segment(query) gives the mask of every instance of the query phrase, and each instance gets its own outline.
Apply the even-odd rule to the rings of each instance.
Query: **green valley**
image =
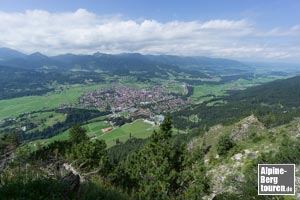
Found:
[[[158,56],[135,54],[104,55],[98,53],[91,55],[62,55],[49,57],[41,55],[27,56],[20,58],[25,64],[17,67],[15,60],[2,60],[3,78],[5,85],[0,92],[0,149],[1,153],[0,172],[1,181],[0,192],[9,198],[17,199],[21,196],[31,199],[30,193],[17,192],[11,195],[10,191],[20,187],[27,191],[31,188],[50,184],[49,191],[42,192],[38,189],[31,193],[41,197],[51,191],[58,195],[53,199],[146,199],[150,198],[155,199],[250,199],[256,195],[256,167],[258,163],[280,162],[300,164],[299,133],[299,121],[300,113],[299,94],[300,76],[292,76],[298,72],[283,73],[270,70],[258,70],[238,61],[222,59],[191,57]],[[77,187],[82,188],[82,193],[78,193]],[[69,191],[64,193],[59,188]],[[289,199],[286,195],[281,199]]]

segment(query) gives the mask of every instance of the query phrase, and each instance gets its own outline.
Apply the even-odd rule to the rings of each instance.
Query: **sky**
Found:
[[[55,55],[65,53],[90,54],[95,52],[112,53],[136,52],[144,54],[164,54],[194,56],[205,56],[227,58],[249,61],[294,62],[300,63],[300,1],[296,0],[184,0],[150,0],[71,0],[0,0],[0,47],[13,48],[28,54],[38,51],[47,55]]]

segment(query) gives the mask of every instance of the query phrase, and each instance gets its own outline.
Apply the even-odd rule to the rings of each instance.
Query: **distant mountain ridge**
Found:
[[[184,56],[164,55],[152,56],[154,55],[146,55],[149,59],[159,61],[165,63],[183,66],[190,68],[196,68],[200,66],[201,66],[205,69],[209,69],[211,67],[222,67],[220,66],[226,67],[230,67],[234,66],[241,67],[246,67],[247,65],[241,62],[235,60],[219,58],[213,58],[201,56],[192,56],[194,57]]]
[[[26,54],[24,54],[18,51],[8,48],[3,47],[1,48],[0,49],[0,60],[4,60],[16,58],[25,58],[26,56]]]
[[[117,71],[122,74],[127,74],[133,71],[140,71],[147,72],[153,75],[157,73],[164,75],[168,73],[168,71],[174,71],[180,73],[181,71],[193,74],[190,70],[201,70],[198,75],[203,77],[207,77],[211,74],[218,73],[233,74],[238,73],[249,72],[252,68],[241,62],[234,60],[217,58],[201,57],[176,56],[170,55],[144,55],[137,53],[107,54],[97,52],[91,55],[62,54],[55,56],[46,56],[39,52],[27,55],[12,49],[6,48],[0,48],[0,65],[7,66],[29,69],[38,69],[43,68],[71,70],[73,69],[92,70],[99,70],[106,71],[113,73]],[[199,74],[203,71],[206,73]]]

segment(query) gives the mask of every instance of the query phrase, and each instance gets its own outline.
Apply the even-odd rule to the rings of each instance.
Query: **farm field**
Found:
[[[115,145],[116,141],[118,138],[120,142],[124,142],[130,138],[130,134],[131,132],[131,137],[142,138],[146,138],[150,136],[157,127],[158,126],[153,126],[150,124],[143,122],[143,120],[137,120],[133,122],[126,124],[107,133],[101,135],[100,134],[99,139],[104,139],[108,147]]]
[[[191,98],[195,103],[202,103],[202,102],[210,99],[214,96],[222,96],[227,95],[227,91],[230,90],[242,90],[247,88],[253,86],[268,82],[279,78],[277,77],[270,77],[268,78],[257,78],[252,80],[240,79],[225,84],[215,85],[199,85],[193,86],[194,88],[194,92]]]
[[[72,85],[69,89],[65,89],[61,92],[51,92],[45,95],[39,96],[31,96],[16,98],[5,100],[0,100],[0,120],[2,120],[9,117],[12,118],[24,113],[35,111],[53,109],[58,107],[62,104],[75,103],[77,99],[84,93],[101,87],[105,87],[107,85],[91,85],[87,86],[83,85]]]
[[[150,124],[143,122],[143,120],[137,120],[135,121],[116,128],[111,131],[104,134],[102,133],[101,129],[109,127],[111,125],[106,124],[103,122],[94,122],[87,124],[83,126],[87,131],[87,134],[89,137],[98,136],[99,139],[103,139],[106,143],[108,148],[116,144],[116,139],[119,139],[120,142],[124,142],[130,138],[130,134],[131,132],[131,137],[142,138],[147,138],[154,132],[152,131],[158,128],[157,126],[153,126]],[[69,136],[69,130],[66,131],[53,137],[46,139],[37,140],[29,143],[32,148],[34,147],[37,142],[44,146],[51,143],[55,141],[60,141],[67,140]]]
[[[33,114],[30,120],[33,123],[38,124],[38,127],[35,128],[30,130],[30,132],[36,131],[37,130],[42,131],[42,130],[52,126],[59,122],[63,123],[66,119],[66,115],[65,115],[61,113],[51,112],[41,112],[39,113]]]
[[[93,136],[98,136],[102,134],[102,129],[105,128],[112,126],[103,122],[92,122],[94,123],[90,123],[83,126],[81,126],[87,130],[87,132],[88,136],[92,137]]]

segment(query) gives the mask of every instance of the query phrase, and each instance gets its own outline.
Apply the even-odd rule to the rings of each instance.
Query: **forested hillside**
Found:
[[[7,156],[1,159],[1,181],[0,194],[6,199],[20,199],[24,198],[37,199],[142,199],[149,198],[160,199],[256,199],[257,189],[257,163],[293,163],[300,164],[299,155],[300,150],[298,140],[300,133],[298,129],[299,119],[294,120],[288,124],[268,129],[253,115],[241,120],[234,124],[227,126],[217,125],[188,141],[173,132],[171,118],[167,115],[159,130],[154,132],[148,140],[140,141],[133,138],[126,143],[107,150],[104,140],[89,140],[84,129],[79,126],[72,126],[68,141],[53,143],[46,147],[39,147],[33,152],[24,144],[20,142],[17,135],[13,134],[5,135],[0,145],[2,154]],[[268,196],[260,196],[259,199],[273,199]],[[10,154],[13,150],[16,154]],[[283,196],[279,199],[287,199]],[[297,183],[296,188],[300,187]]]
[[[0,89],[0,99],[7,99],[25,96],[42,95],[57,89],[57,85],[72,84],[79,84],[84,82],[85,80],[92,79],[94,83],[99,83],[104,82],[104,78],[100,74],[96,74],[91,72],[69,72],[67,73],[53,72],[37,71],[33,70],[16,68],[14,67],[0,66],[0,83],[2,87]]]
[[[20,199],[21,197],[50,199],[69,198],[84,199],[88,198],[115,199],[123,198],[126,199],[144,199],[150,197],[156,199],[165,199],[198,198],[208,193],[209,189],[208,180],[205,175],[205,168],[203,164],[203,155],[200,151],[189,154],[184,143],[176,143],[172,138],[172,124],[170,115],[167,115],[164,121],[160,126],[159,131],[154,131],[149,140],[140,147],[139,151],[133,150],[127,156],[117,162],[113,163],[110,158],[111,154],[107,154],[105,142],[101,140],[97,140],[91,141],[86,135],[84,129],[79,126],[73,126],[70,132],[69,140],[64,142],[57,142],[45,147],[39,149],[35,152],[31,153],[25,146],[21,147],[17,136],[10,134],[5,137],[1,145],[1,149],[5,154],[19,146],[19,149],[13,162],[10,156],[2,161],[5,166],[8,162],[13,165],[0,172],[2,176],[8,177],[3,180],[3,187],[0,187],[0,192],[2,196],[8,199]],[[61,177],[61,172],[70,169],[67,165],[71,167],[71,174]],[[22,167],[21,174],[19,170],[22,163],[31,168],[29,173]],[[50,184],[46,191],[41,192],[41,187],[48,183]],[[21,188],[17,192],[11,193],[15,188]],[[113,188],[117,188],[112,192],[107,192]],[[10,170],[15,174],[9,175]],[[53,195],[47,197],[52,191]],[[31,187],[38,184],[38,187]],[[190,169],[198,168],[194,171]],[[90,184],[88,180],[92,181]]]
[[[229,91],[229,95],[227,96],[212,99],[201,104],[192,106],[183,110],[177,112],[173,114],[175,125],[175,127],[182,129],[191,128],[206,128],[219,123],[225,124],[229,124],[237,121],[244,117],[254,114],[256,116],[268,127],[270,127],[286,123],[290,121],[295,117],[299,116],[299,108],[300,104],[299,100],[300,94],[300,75],[292,78],[270,82],[262,85],[249,88],[239,91]]]

